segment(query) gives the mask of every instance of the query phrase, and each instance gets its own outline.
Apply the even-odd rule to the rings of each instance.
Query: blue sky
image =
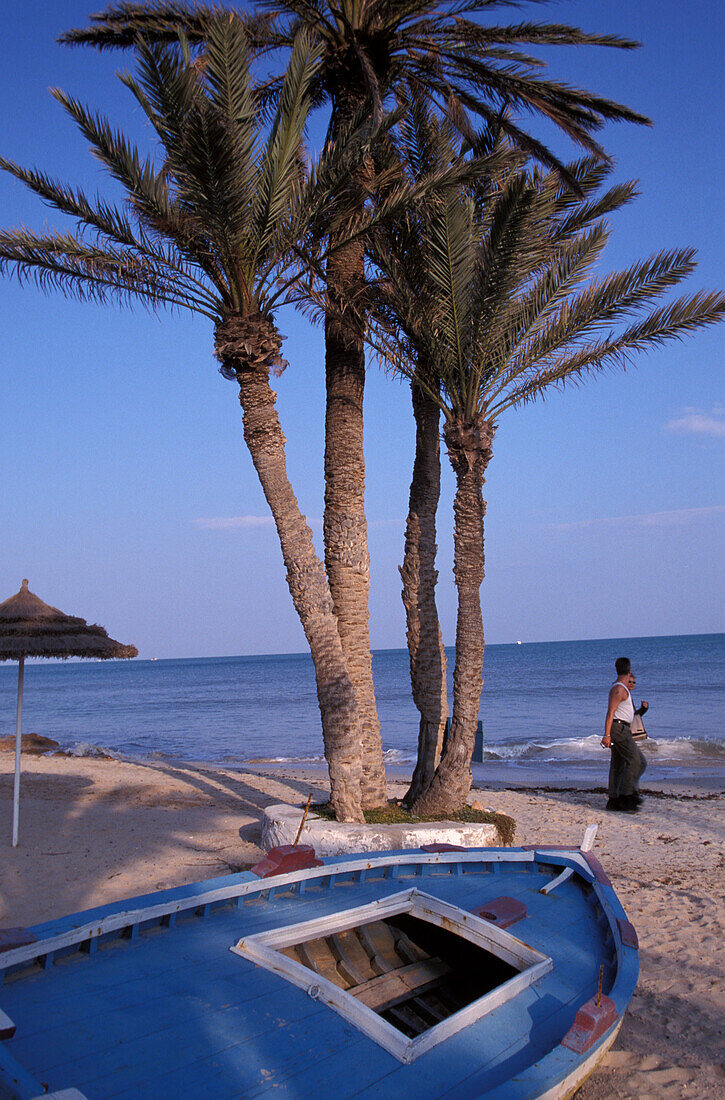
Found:
[[[3,337],[0,456],[2,466],[0,600],[16,591],[25,575],[42,599],[105,625],[114,637],[137,644],[143,657],[300,651],[305,644],[288,596],[278,543],[243,442],[236,388],[216,373],[210,324],[199,318],[79,304],[4,280],[0,285],[0,321]],[[495,642],[723,631],[723,574],[725,407],[721,369],[725,331],[722,325],[643,357],[626,373],[611,374],[502,418],[487,484],[486,579],[482,592],[487,639]],[[616,217],[606,265],[617,268],[664,247],[693,245],[700,262],[686,289],[723,288],[722,148],[722,4],[714,2],[584,0],[523,9],[526,17],[555,20],[639,39],[645,46],[637,52],[548,50],[552,74],[633,106],[653,119],[655,128],[608,126],[601,139],[617,161],[616,178],[639,178],[642,197]],[[47,88],[57,85],[105,112],[130,132],[142,135],[139,113],[114,75],[127,59],[57,46],[54,38],[100,6],[74,0],[30,0],[5,8],[0,152],[93,191],[115,194]],[[405,645],[399,574],[413,443],[408,390],[372,367],[366,395],[367,504],[372,564],[371,633],[376,649]],[[322,337],[293,313],[280,319],[290,366],[278,383],[280,416],[287,437],[290,477],[320,545],[324,399]],[[439,598],[445,641],[454,641],[455,595],[451,578],[453,480],[446,467],[439,523],[440,567]],[[5,226],[63,224],[7,176],[0,178],[0,222]],[[541,131],[563,155],[567,145],[550,131]],[[516,21],[516,9],[502,9],[501,21]]]

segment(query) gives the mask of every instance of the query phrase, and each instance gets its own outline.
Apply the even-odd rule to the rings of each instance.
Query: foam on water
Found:
[[[79,742],[58,750],[51,750],[43,755],[51,756],[56,755],[64,755],[79,758],[89,758],[122,759],[122,754],[104,746],[86,742]]]
[[[492,748],[484,747],[484,760],[503,760],[511,762],[522,762],[539,761],[543,763],[570,761],[586,762],[600,759],[604,751],[598,734],[581,738],[569,738],[544,742],[521,741],[507,744],[497,744]],[[638,745],[648,756],[656,756],[658,762],[674,766],[678,764],[706,764],[713,761],[725,762],[725,742],[698,738],[680,737],[665,740],[648,738]]]

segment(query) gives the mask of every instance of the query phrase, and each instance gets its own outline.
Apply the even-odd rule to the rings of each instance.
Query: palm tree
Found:
[[[589,158],[569,167],[582,197],[575,196],[554,172],[523,170],[516,162],[505,168],[494,155],[490,178],[463,192],[440,194],[427,201],[422,216],[375,229],[371,249],[382,275],[377,287],[379,328],[374,345],[390,366],[412,379],[440,406],[444,419],[443,435],[455,477],[454,573],[458,596],[453,714],[450,737],[432,781],[413,803],[415,813],[449,813],[464,803],[472,780],[470,766],[481,695],[484,637],[479,589],[484,578],[484,480],[501,414],[546,392],[607,368],[626,365],[636,353],[724,318],[725,294],[697,293],[651,310],[650,306],[695,267],[693,249],[662,252],[602,279],[590,277],[610,234],[601,216],[627,203],[635,192],[631,183],[611,188],[597,199],[594,194],[608,170]],[[442,156],[449,157],[451,134],[430,120],[427,139],[440,142]]]
[[[230,17],[243,23],[258,55],[288,49],[303,26],[322,52],[314,87],[315,100],[331,104],[328,142],[343,144],[351,127],[368,113],[379,118],[386,98],[410,83],[465,126],[468,111],[504,126],[510,137],[547,164],[566,170],[547,148],[513,122],[511,111],[542,113],[578,143],[600,157],[605,156],[593,136],[604,120],[648,121],[639,114],[619,104],[541,77],[542,62],[525,51],[528,47],[587,44],[628,49],[638,44],[615,36],[591,34],[565,25],[524,22],[507,26],[484,26],[475,17],[501,4],[496,0],[284,0],[265,0],[253,15],[230,9]],[[357,305],[365,283],[364,250],[359,239],[331,252],[326,273],[328,298],[325,321],[326,407],[324,542],[326,567],[339,631],[361,713],[363,732],[363,801],[368,806],[385,800],[385,781],[370,652],[368,601],[370,579],[364,495],[363,407],[366,315]],[[181,28],[191,41],[202,46],[221,9],[161,0],[145,4],[123,3],[92,17],[89,28],[69,32],[62,40],[72,44],[89,44],[102,49],[131,47],[139,34],[172,43]],[[362,163],[341,187],[335,202],[360,208],[369,188],[369,165]],[[271,79],[267,88],[271,97],[278,91],[279,82]]]
[[[410,488],[403,563],[400,568],[413,701],[420,713],[417,758],[410,785],[403,800],[408,806],[414,803],[430,785],[440,760],[448,714],[447,662],[435,597],[438,574],[436,567],[436,517],[440,494],[440,390],[434,370],[424,365],[420,373],[427,381],[426,387],[411,377],[411,398],[416,431],[415,454]],[[412,182],[435,174],[444,165],[461,161],[462,140],[449,120],[434,117],[418,95],[409,101],[399,128],[399,141],[379,142],[376,148],[379,178],[384,171],[388,178],[407,177]],[[430,203],[409,204],[403,217],[389,222],[375,235],[371,258],[391,249],[396,256],[404,256],[409,248],[416,252],[430,230],[427,221]],[[383,295],[372,293],[378,320],[395,322],[395,310],[390,317],[389,301],[410,300],[418,312],[437,308],[437,301],[427,301],[429,282],[420,266],[404,268],[404,285],[395,286],[395,274],[403,267],[389,262],[382,278],[388,284]],[[471,179],[490,178],[495,163],[512,167],[515,156],[513,150],[492,147],[490,131],[485,130],[475,142],[476,166]]]
[[[440,493],[441,474],[439,437],[440,399],[432,371],[425,371],[433,393],[419,384],[415,378],[411,378],[411,394],[416,433],[414,462],[410,488],[403,563],[400,567],[403,602],[406,614],[406,637],[409,654],[412,697],[420,715],[416,763],[410,785],[403,800],[407,804],[413,803],[429,786],[439,762],[448,715],[447,680],[447,662],[438,615],[435,594],[438,575],[436,567],[436,517]]]
[[[297,293],[301,274],[300,253],[312,250],[318,262],[316,219],[329,219],[329,195],[339,187],[335,172],[350,172],[356,154],[349,144],[347,163],[304,165],[302,141],[321,52],[303,33],[296,40],[268,132],[262,132],[258,99],[250,81],[249,52],[241,22],[220,17],[207,22],[204,64],[195,63],[183,41],[181,51],[137,42],[138,76],[121,77],[141,106],[160,144],[160,164],[143,157],[128,139],[74,99],[58,90],[53,92],[88,141],[96,157],[127,192],[124,206],[114,206],[3,158],[0,165],[56,209],[77,219],[78,232],[37,234],[23,229],[0,232],[0,269],[82,300],[121,300],[182,307],[209,319],[215,325],[215,348],[224,376],[237,381],[243,414],[244,437],[277,527],[293,602],[305,631],[314,661],[333,805],[340,820],[362,820],[359,712],[341,644],[325,572],[287,476],[283,439],[269,373],[282,369],[281,338],[274,321],[274,309]]]

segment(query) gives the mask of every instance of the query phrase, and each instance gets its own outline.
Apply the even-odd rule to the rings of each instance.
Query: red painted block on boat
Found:
[[[421,846],[420,850],[431,853],[451,851],[468,851],[464,846],[441,842]]]
[[[622,943],[627,946],[638,950],[638,938],[637,933],[633,925],[628,921],[622,918],[617,918],[617,924],[620,932]]]
[[[282,845],[271,849],[263,860],[251,868],[252,873],[261,878],[265,878],[305,869],[322,866],[322,860],[316,859],[314,847],[307,845],[300,845],[296,847],[292,845]]]
[[[584,1004],[577,1012],[574,1023],[562,1040],[561,1045],[577,1053],[584,1053],[614,1025],[619,1017],[615,1003],[608,997],[602,996],[599,1005],[594,998]]]
[[[12,928],[0,929],[0,952],[6,951],[37,942],[37,937],[26,928]]]
[[[608,886],[612,886],[611,881],[607,875],[598,859],[590,852],[581,852],[591,869],[597,881],[602,884]]]
[[[472,909],[473,914],[478,916],[503,929],[508,927],[527,916],[527,909],[525,904],[518,899],[506,896],[500,896],[482,906]]]

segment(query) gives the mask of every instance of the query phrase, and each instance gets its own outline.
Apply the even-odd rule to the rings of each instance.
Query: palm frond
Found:
[[[567,166],[581,194],[577,199],[556,172],[522,168],[516,156],[502,160],[491,157],[491,175],[480,160],[481,180],[461,182],[457,191],[421,201],[371,235],[370,255],[380,274],[374,284],[370,344],[385,367],[412,378],[435,362],[439,377],[429,388],[439,393],[447,416],[494,423],[505,409],[536,397],[541,390],[610,365],[622,365],[634,354],[722,319],[724,295],[700,294],[648,312],[653,304],[694,270],[694,252],[690,249],[665,250],[603,278],[591,278],[610,235],[603,217],[628,202],[635,192],[631,182],[603,188],[609,170],[590,157]],[[425,160],[434,163],[440,134],[410,111],[402,139],[389,152],[402,160],[400,174],[414,176],[422,162],[419,135],[424,132],[432,147],[425,150]],[[461,211],[474,211],[466,224]]]
[[[123,212],[98,198],[93,203],[82,192],[53,179],[37,169],[25,169],[0,155],[0,168],[15,177],[52,207],[79,219],[83,223],[93,227],[118,244],[127,245],[135,249],[142,250],[148,246]]]
[[[500,406],[490,412],[497,418],[505,409],[544,397],[548,388],[581,382],[586,375],[606,369],[624,369],[633,362],[635,354],[641,354],[674,339],[679,339],[709,325],[722,322],[725,318],[725,295],[719,292],[700,292],[687,298],[680,299],[656,311],[651,312],[647,317],[617,334],[604,339],[589,342],[583,347],[569,354],[564,353],[553,362],[544,366],[510,392]]]
[[[209,26],[205,75],[209,89],[210,101],[217,116],[224,123],[229,168],[226,186],[234,197],[234,235],[239,233],[241,223],[248,218],[258,172],[255,144],[259,133],[258,108],[257,98],[251,82],[248,45],[242,22],[231,15],[214,19]]]
[[[105,249],[84,243],[71,234],[38,235],[24,229],[0,232],[0,271],[15,276],[22,284],[31,280],[45,293],[58,289],[67,296],[78,300],[104,303],[113,300],[126,304],[134,300],[153,307],[161,304],[182,306],[214,319],[213,300],[163,269],[138,260],[126,249]]]
[[[257,192],[252,210],[259,250],[263,252],[275,226],[287,210],[290,192],[301,173],[300,155],[301,144],[310,107],[309,90],[321,53],[320,47],[313,46],[309,35],[301,34],[296,41],[286,73],[279,104],[260,168]]]
[[[143,4],[128,2],[108,7],[104,11],[90,16],[90,27],[71,30],[59,36],[58,42],[68,45],[90,45],[100,50],[135,48],[141,36],[148,42],[178,44],[178,30],[183,30],[192,41],[199,43],[203,41],[208,19],[219,9],[205,8],[200,5],[151,0]]]
[[[114,131],[107,120],[90,112],[79,102],[59,89],[51,89],[51,93],[72,117],[91,146],[96,156],[132,197],[134,207],[150,228],[166,225],[173,225],[178,218],[172,202],[167,183],[163,173],[157,172],[151,158],[142,158],[136,147],[132,145],[120,131]]]
[[[536,346],[541,347],[560,324],[562,331],[568,331],[571,294],[587,276],[603,251],[608,239],[608,232],[600,225],[570,241],[561,249],[555,250],[530,288],[501,302],[492,319],[486,339],[485,353],[491,376],[490,381],[481,386],[478,397],[479,404],[490,404],[533,362],[537,361]]]

